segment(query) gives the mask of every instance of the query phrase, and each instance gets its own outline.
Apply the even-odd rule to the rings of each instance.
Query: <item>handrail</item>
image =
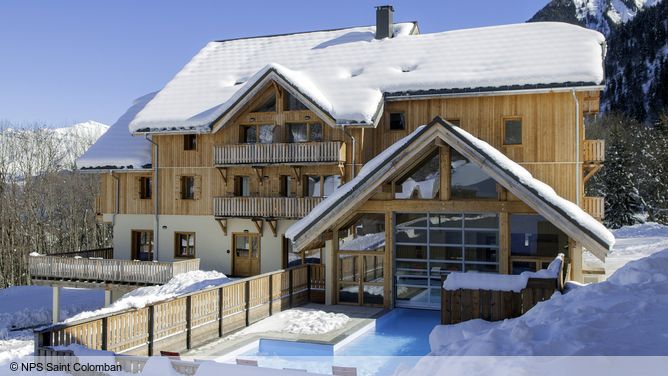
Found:
[[[219,217],[233,216],[236,217],[267,217],[290,218],[301,218],[305,216],[318,204],[325,198],[321,197],[214,197],[213,204],[213,210],[214,216]]]
[[[219,166],[229,165],[250,164],[278,164],[282,163],[286,164],[297,163],[344,163],[346,158],[345,151],[345,143],[338,141],[327,141],[325,142],[281,143],[274,143],[264,144],[258,143],[214,145],[214,163]]]
[[[47,254],[46,256],[66,257],[70,257],[80,256],[85,258],[92,257],[101,257],[105,259],[109,259],[113,258],[113,247],[107,247],[105,248],[101,248],[86,250],[74,251],[60,252]]]

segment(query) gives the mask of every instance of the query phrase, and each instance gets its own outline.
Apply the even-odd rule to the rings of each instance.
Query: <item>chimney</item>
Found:
[[[385,5],[381,6],[376,6],[376,30],[375,39],[393,38],[393,16],[394,10],[391,5]]]

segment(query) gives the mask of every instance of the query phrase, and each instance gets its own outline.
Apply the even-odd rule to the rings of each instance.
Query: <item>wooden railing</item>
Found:
[[[605,140],[584,140],[584,151],[583,160],[585,163],[598,162],[603,162],[605,159]]]
[[[592,197],[588,196],[584,198],[583,203],[583,207],[584,211],[588,213],[593,217],[600,221],[604,218],[604,197]]]
[[[558,279],[545,279],[529,278],[527,285],[521,292],[485,290],[461,289],[452,291],[441,288],[441,324],[445,325],[457,323],[473,319],[481,319],[489,321],[498,321],[510,318],[518,317],[525,313],[539,302],[549,299],[558,288]]]
[[[301,218],[305,216],[319,203],[324,199],[321,197],[214,197],[214,216],[219,217],[266,217],[289,218]]]
[[[312,296],[311,288],[315,294],[325,283],[324,265],[301,265],[292,268],[264,274],[236,281],[150,304],[142,308],[130,309],[88,318],[73,322],[54,325],[35,331],[35,350],[49,346],[65,346],[75,343],[96,350],[107,350],[118,354],[151,355],[164,351],[180,352],[229,334],[280,311],[303,304],[310,300],[320,303],[324,302],[324,296]]]
[[[30,256],[28,262],[28,268],[31,279],[44,280],[56,280],[83,281],[114,283],[151,284],[164,284],[176,275],[190,271],[199,270],[199,259],[193,259],[171,262],[136,261],[131,260],[72,258],[52,256]]]
[[[333,142],[278,143],[264,144],[257,143],[251,144],[238,144],[218,145],[214,146],[214,163],[218,166],[224,166],[244,164],[311,164],[334,163],[341,163],[345,162],[346,156],[346,147],[344,142],[333,141]]]
[[[63,257],[67,257],[74,258],[72,257],[90,258],[94,258],[113,259],[113,250],[112,246],[107,248],[104,248],[76,251],[49,253],[48,256]]]

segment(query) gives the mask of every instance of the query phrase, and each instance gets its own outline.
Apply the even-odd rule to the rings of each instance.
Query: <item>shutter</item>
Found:
[[[194,199],[197,200],[201,199],[201,176],[195,176],[194,179]]]
[[[131,188],[132,194],[132,199],[134,200],[138,200],[140,199],[141,183],[140,177],[134,177],[133,180],[133,185],[135,185]]]
[[[182,196],[181,195],[181,176],[179,175],[175,175],[175,188],[174,186],[175,194],[175,198],[176,200],[180,200]]]

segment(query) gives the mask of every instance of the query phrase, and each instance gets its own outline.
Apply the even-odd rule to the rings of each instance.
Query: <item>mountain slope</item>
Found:
[[[621,112],[642,122],[653,123],[668,109],[668,1],[654,0],[553,0],[531,18],[528,22],[551,21],[566,22],[597,30],[606,35],[608,47],[605,64],[606,80],[606,88],[602,95],[601,107],[603,111],[614,111]]]

